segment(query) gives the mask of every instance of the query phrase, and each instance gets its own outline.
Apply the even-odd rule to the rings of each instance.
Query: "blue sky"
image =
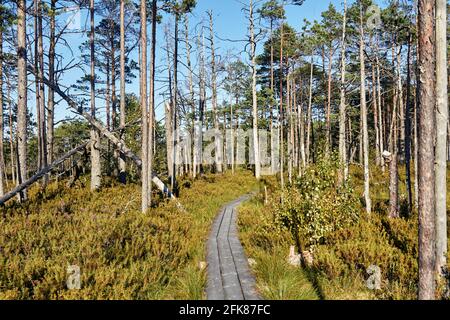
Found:
[[[242,4],[236,0],[198,0],[197,6],[190,17],[190,24],[192,29],[196,25],[203,19],[207,26],[206,10],[212,10],[214,14],[214,23],[216,32],[219,37],[223,39],[229,39],[240,40],[244,39],[247,32],[248,23],[242,10]],[[320,20],[320,13],[327,9],[330,3],[334,4],[339,11],[341,8],[341,0],[306,0],[302,6],[287,6],[286,9],[288,23],[300,31],[304,19],[312,20]],[[244,42],[239,42],[221,41],[216,38],[216,46],[219,54],[224,55],[228,52],[237,54],[243,50]],[[75,59],[79,59],[80,55],[78,48],[81,43],[86,40],[86,35],[80,34],[79,35],[69,36],[68,40],[71,45]],[[71,71],[66,74],[61,82],[66,85],[70,85],[75,83],[83,74],[79,71]],[[158,28],[158,46],[162,47],[165,43],[163,32],[165,24],[170,23],[172,18],[164,14],[162,23]],[[56,120],[60,120],[72,114],[67,111],[65,104],[60,104],[56,112]],[[138,96],[139,90],[138,80],[139,76],[137,73],[137,77],[133,83],[127,86],[127,93],[133,92]],[[157,64],[163,67],[166,63],[165,59],[166,53],[162,50],[158,48],[157,55]],[[159,107],[157,110],[157,118],[161,119],[163,115],[161,104],[164,100],[159,94],[157,100]],[[99,110],[100,117],[104,117],[104,102],[101,100],[97,100],[97,106]],[[62,49],[62,54],[64,54],[69,58],[71,55],[68,50]],[[86,18],[86,12],[82,12],[82,24],[83,26]],[[131,57],[138,62],[137,50]],[[180,44],[181,55],[184,50],[184,45]],[[261,41],[257,49],[260,52],[262,45]],[[160,74],[156,75],[166,77],[166,74]],[[219,99],[225,99],[222,93]],[[165,84],[158,84],[157,88],[162,86]],[[246,54],[241,56],[246,59]],[[101,18],[97,18],[97,24]],[[181,81],[183,81],[181,74],[180,75]],[[183,69],[179,72],[183,74]],[[119,88],[119,82],[116,87]]]

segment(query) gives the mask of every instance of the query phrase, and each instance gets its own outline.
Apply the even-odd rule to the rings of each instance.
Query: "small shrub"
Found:
[[[287,227],[293,235],[294,239],[298,240],[303,246],[308,247],[317,245],[324,242],[329,234],[335,231],[349,226],[357,220],[359,211],[358,200],[355,196],[352,188],[348,184],[338,187],[337,180],[338,165],[336,160],[322,159],[315,165],[308,168],[302,177],[300,177],[290,189],[281,192],[282,201],[274,205],[276,219],[280,225]]]

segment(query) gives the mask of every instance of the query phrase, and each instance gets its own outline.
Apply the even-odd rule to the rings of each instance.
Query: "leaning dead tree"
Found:
[[[127,147],[124,141],[116,137],[113,133],[103,126],[103,124],[97,120],[88,113],[83,111],[82,107],[80,106],[69,96],[55,83],[50,83],[47,78],[43,77],[42,81],[48,86],[52,88],[61,98],[67,102],[68,106],[78,114],[85,118],[90,124],[98,130],[100,134],[107,138],[122,154],[124,156],[132,160],[138,167],[142,167],[142,160],[136,155],[135,155],[131,149]],[[172,199],[176,199],[176,198],[165,184],[159,179],[155,173],[152,173],[152,182],[156,185],[158,189]],[[35,73],[35,69],[32,65],[28,65],[28,69],[31,73]]]
[[[0,198],[0,205],[2,205],[14,197],[21,192],[27,189],[42,178],[46,177],[47,174],[57,167],[67,159],[71,157],[88,146],[89,142],[88,141],[73,149],[55,161],[51,164],[43,168],[39,171],[33,176]]]

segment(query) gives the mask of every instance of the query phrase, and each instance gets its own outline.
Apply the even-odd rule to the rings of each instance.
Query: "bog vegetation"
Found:
[[[358,0],[328,1],[290,0],[240,1],[174,0],[0,0],[0,298],[44,299],[99,298],[203,298],[204,274],[197,265],[204,257],[204,241],[211,219],[221,205],[266,183],[267,199],[256,199],[242,209],[241,226],[248,253],[257,257],[256,271],[261,290],[268,298],[405,298],[434,299],[448,296],[447,163],[450,159],[448,103],[449,31],[447,0]],[[78,291],[65,290],[66,267],[80,263],[83,287]],[[368,291],[364,284],[370,264],[382,270],[381,290]],[[302,269],[289,267],[284,255],[293,244],[293,259],[300,253],[304,262]],[[223,12],[232,7],[233,29]],[[322,10],[311,20],[312,5]]]

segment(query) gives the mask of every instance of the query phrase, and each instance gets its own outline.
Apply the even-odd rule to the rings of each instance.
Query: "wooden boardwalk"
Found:
[[[207,283],[206,294],[208,300],[257,300],[261,299],[255,288],[255,280],[250,271],[247,258],[238,237],[237,224],[237,212],[236,207],[251,196],[246,195],[226,205],[219,213],[214,222],[207,245]]]

